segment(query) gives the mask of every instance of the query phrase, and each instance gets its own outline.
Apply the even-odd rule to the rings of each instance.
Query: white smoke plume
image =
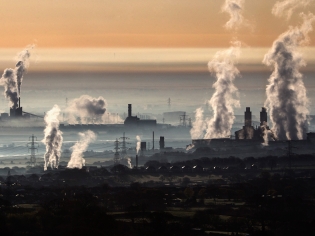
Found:
[[[271,132],[272,131],[268,130],[267,124],[268,123],[264,122],[263,123],[260,127],[260,129],[262,133],[262,137],[264,141],[262,144],[263,146],[267,146],[269,145],[270,135],[271,137]]]
[[[309,42],[308,33],[313,30],[312,24],[315,19],[314,15],[310,13],[309,15],[301,14],[304,23],[299,27],[291,28],[286,32],[280,35],[264,58],[263,63],[274,68],[274,70],[269,79],[269,83],[266,89],[267,100],[265,102],[265,106],[267,106],[270,113],[273,133],[279,140],[291,140],[302,139],[304,130],[308,123],[309,115],[308,107],[309,103],[306,93],[306,89],[303,82],[302,75],[299,71],[301,67],[306,65],[301,54],[298,51],[298,47]]]
[[[82,95],[82,96],[71,101],[69,105],[65,110],[68,115],[68,122],[71,124],[81,123],[82,124],[113,124],[122,123],[123,119],[116,113],[109,113],[106,109],[107,104],[106,100],[102,97],[94,98],[88,95]]]
[[[130,169],[132,168],[131,159],[132,158],[127,157],[127,162]]]
[[[30,45],[19,53],[16,58],[17,60],[17,62],[15,68],[15,74],[16,72],[18,90],[19,96],[21,93],[21,86],[23,79],[24,73],[25,75],[26,70],[29,66],[30,53],[30,49],[34,49],[34,45]]]
[[[46,152],[44,156],[45,162],[44,166],[44,170],[47,170],[48,165],[49,166],[54,169],[54,168],[58,168],[59,162],[60,161],[61,149],[63,140],[62,133],[59,129],[59,121],[58,117],[60,114],[60,109],[58,105],[54,105],[54,106],[51,110],[47,112],[44,119],[46,124],[46,127],[44,131],[44,138],[42,141],[46,146]]]
[[[290,19],[295,9],[300,8],[304,8],[309,5],[312,0],[285,0],[281,1],[277,1],[273,7],[272,10],[272,14],[273,14],[278,17],[280,17],[284,16],[288,20]]]
[[[141,146],[141,139],[139,135],[136,136],[137,142],[136,147],[137,155],[139,153]]]
[[[18,98],[19,100],[17,85],[16,75],[14,70],[10,68],[7,69],[6,68],[0,80],[0,85],[4,86],[4,94],[6,98],[10,100],[9,106],[12,108],[17,108],[18,106]]]
[[[239,75],[238,69],[234,66],[235,60],[239,57],[240,53],[241,42],[236,40],[235,39],[229,49],[217,52],[212,60],[208,64],[209,71],[216,76],[217,80],[213,85],[215,92],[212,97],[207,103],[212,106],[213,114],[213,118],[202,121],[201,110],[196,109],[196,126],[191,131],[191,135],[195,135],[201,138],[203,131],[200,130],[206,128],[206,133],[204,137],[205,139],[218,138],[225,138],[229,136],[235,118],[234,115],[234,107],[240,106],[239,100],[237,98],[237,91],[238,91],[233,82],[235,78]],[[244,0],[226,0],[222,7],[222,11],[230,14],[230,20],[225,24],[225,28],[232,30],[232,29],[237,30],[243,25],[247,25],[242,14],[244,2]]]
[[[204,114],[203,116],[204,111],[201,107],[199,108],[197,108],[195,112],[195,120],[192,124],[192,129],[190,130],[191,138],[194,139],[199,139],[203,138],[205,129],[206,129],[206,124],[204,120]]]
[[[239,57],[240,53],[240,48],[241,44],[239,41],[235,41],[233,46],[226,50],[217,52],[215,55],[213,60],[208,63],[208,67],[210,72],[215,74],[217,81],[213,85],[215,92],[209,102],[213,110],[214,115],[211,119],[207,121],[207,129],[205,137],[206,139],[217,138],[224,138],[230,135],[230,131],[232,127],[234,120],[234,107],[238,107],[240,105],[238,99],[236,99],[238,90],[235,86],[233,82],[235,78],[239,75],[238,69],[234,66],[235,60]]]
[[[23,79],[23,77],[29,65],[30,51],[35,46],[33,45],[29,45],[16,56],[17,61],[16,65],[14,69],[9,68],[5,69],[3,74],[0,80],[0,85],[4,86],[4,94],[6,98],[10,100],[9,106],[12,108],[17,108],[18,106],[18,102],[20,95],[21,84]]]
[[[91,142],[95,141],[97,136],[96,135],[95,133],[89,130],[83,133],[82,132],[78,133],[79,137],[80,140],[75,143],[74,146],[71,147],[72,151],[72,153],[69,161],[67,167],[70,168],[75,168],[82,169],[83,166],[85,166],[85,160],[83,157],[83,152],[87,150],[88,146]]]
[[[186,146],[186,151],[189,151],[193,149],[194,148],[196,147],[192,144],[190,144]]]
[[[242,14],[244,4],[244,0],[225,0],[225,2],[222,7],[222,11],[225,12],[227,12],[230,16],[230,17],[229,21],[225,24],[225,28],[229,30],[236,29],[236,30],[242,26],[244,22],[244,18]]]
[[[66,108],[66,112],[68,112],[69,116],[69,123],[77,123],[77,119],[79,119],[79,122],[83,124],[87,124],[91,123],[96,124],[104,123],[106,116],[106,101],[103,97],[95,98],[92,97],[87,95],[82,95],[82,96],[71,101],[68,107]]]

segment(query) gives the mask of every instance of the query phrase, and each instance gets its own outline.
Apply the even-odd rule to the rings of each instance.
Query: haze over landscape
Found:
[[[0,231],[7,235],[190,235],[249,235],[254,236],[313,235],[315,218],[315,105],[315,0],[122,0],[118,1],[104,0],[48,0],[8,1],[0,0],[1,6],[0,68],[3,72],[0,78],[0,131]]]

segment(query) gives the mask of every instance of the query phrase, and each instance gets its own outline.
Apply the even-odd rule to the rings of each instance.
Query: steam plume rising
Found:
[[[17,108],[18,106],[18,99],[17,82],[15,72],[13,69],[9,68],[7,70],[6,68],[0,80],[0,84],[4,86],[4,94],[7,99],[9,99],[11,108]]]
[[[58,117],[60,113],[60,108],[56,105],[54,105],[54,106],[51,110],[47,112],[44,119],[45,119],[46,127],[44,131],[44,135],[45,135],[44,139],[42,141],[46,146],[46,152],[44,156],[45,162],[44,166],[44,170],[46,170],[49,165],[53,168],[58,168],[59,162],[60,160],[61,148],[63,140],[62,133],[59,129],[59,122]]]
[[[215,138],[224,138],[230,135],[230,131],[234,121],[234,107],[239,106],[239,102],[236,98],[237,90],[233,83],[235,77],[239,75],[239,71],[234,65],[234,60],[239,56],[241,44],[239,41],[234,41],[229,49],[217,52],[215,55],[213,60],[208,63],[208,67],[210,72],[216,75],[217,80],[213,85],[215,92],[208,103],[212,106],[213,113],[213,118],[206,120],[206,125],[203,122],[202,111],[197,109],[196,112],[196,118],[195,125],[191,131],[191,135],[201,136],[203,132],[201,129],[205,129],[206,126],[206,133],[204,138],[208,139]],[[242,15],[244,0],[226,0],[222,7],[222,11],[229,13],[230,17],[229,21],[225,24],[225,28],[237,30],[244,22],[244,18]]]
[[[20,95],[22,80],[23,82],[23,76],[25,72],[29,65],[29,61],[30,55],[29,49],[34,47],[32,44],[31,46],[25,49],[18,54],[17,57],[18,62],[16,64],[15,69],[17,80],[18,91],[19,95]]]
[[[222,5],[222,10],[223,12],[227,12],[230,16],[230,17],[229,21],[225,24],[225,28],[230,30],[233,29],[237,29],[243,24],[244,20],[244,18],[242,14],[244,2],[244,0],[225,0],[225,2],[223,6]]]
[[[83,152],[86,151],[86,150],[88,146],[91,142],[96,140],[96,136],[95,133],[89,130],[83,133],[80,132],[78,135],[79,135],[80,139],[79,141],[75,143],[75,145],[71,147],[72,151],[71,157],[69,162],[68,163],[67,167],[70,168],[77,168],[81,169],[83,165],[84,167],[85,165],[85,160],[83,157]]]
[[[132,158],[127,157],[127,162],[130,169],[132,168],[131,159]]]
[[[265,104],[269,109],[273,126],[273,131],[276,137],[283,140],[302,139],[303,137],[303,131],[308,122],[309,117],[308,102],[306,95],[306,90],[302,79],[302,75],[299,71],[300,68],[306,64],[301,55],[297,50],[298,47],[309,42],[308,33],[313,30],[312,23],[315,19],[315,15],[311,14],[306,15],[302,14],[303,24],[299,27],[291,28],[286,32],[280,35],[264,58],[263,63],[269,66],[273,66],[274,70],[269,79],[269,83],[266,89],[267,101],[266,99]]]
[[[106,106],[106,102],[104,98],[100,96],[99,98],[93,98],[87,95],[83,95],[79,98],[77,98],[72,101],[67,109],[66,109],[69,113],[70,114],[69,118],[69,122],[72,123],[76,123],[76,117],[80,118],[81,123],[87,124],[88,123],[103,123],[105,116]]]
[[[203,138],[204,134],[205,126],[206,125],[204,121],[204,115],[203,117],[204,110],[200,107],[201,108],[197,108],[195,112],[195,120],[192,125],[192,130],[191,128],[190,132],[192,139],[198,139]]]
[[[28,51],[34,47],[34,45],[30,45],[25,49],[18,54],[16,58],[18,62],[16,64],[15,69],[8,68],[4,70],[4,72],[0,80],[0,85],[4,85],[4,94],[7,99],[9,99],[11,108],[17,108],[18,106],[18,102],[20,95],[21,84],[23,79],[23,76],[25,72],[29,65],[30,52]]]
[[[313,0],[282,0],[284,1],[280,1],[276,2],[272,9],[272,14],[273,14],[278,17],[286,16],[287,20],[291,17],[294,10],[301,7],[305,7],[310,4],[310,2]]]
[[[141,140],[140,136],[137,135],[136,137],[137,141],[136,147],[137,155],[139,153],[141,144]]]
[[[209,102],[212,107],[214,114],[213,118],[210,119],[207,124],[207,131],[205,137],[206,139],[213,138],[222,138],[227,137],[230,133],[231,128],[234,121],[234,111],[232,107],[239,106],[239,101],[235,97],[237,93],[237,89],[233,83],[235,77],[239,75],[239,71],[234,65],[234,60],[239,56],[241,43],[239,41],[235,41],[233,46],[226,50],[217,52],[213,60],[208,63],[208,68],[211,73],[215,73],[217,80],[213,85],[215,92]]]

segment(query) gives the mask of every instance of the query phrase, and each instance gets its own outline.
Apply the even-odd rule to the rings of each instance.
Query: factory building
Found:
[[[244,124],[243,128],[235,132],[235,139],[228,138],[210,139],[200,139],[192,140],[192,145],[196,148],[204,147],[208,147],[217,152],[216,155],[218,155],[218,151],[223,151],[235,153],[240,153],[248,151],[250,149],[254,149],[253,153],[258,154],[263,152],[266,150],[272,151],[268,154],[285,155],[285,151],[287,147],[289,142],[295,147],[299,149],[299,153],[304,153],[314,152],[315,133],[305,133],[305,139],[301,140],[277,140],[274,136],[272,132],[267,125],[267,113],[266,108],[263,107],[260,113],[260,126],[253,127],[252,122],[252,114],[249,107],[247,107],[244,116]],[[263,144],[265,143],[264,137],[265,133],[269,134],[267,146]]]
[[[248,139],[253,140],[264,141],[263,136],[266,131],[265,129],[269,130],[269,128],[267,125],[267,113],[266,108],[262,107],[262,111],[260,113],[260,126],[255,128],[252,124],[252,112],[250,111],[250,107],[246,107],[246,110],[244,114],[244,125],[242,129],[235,132],[235,138],[236,140],[243,139]]]
[[[129,126],[156,126],[157,123],[156,120],[142,120],[136,116],[132,116],[132,104],[128,104],[128,117],[125,119],[124,124],[124,125]]]
[[[10,108],[10,116],[11,118],[16,117],[14,118],[21,117],[22,117],[23,113],[22,108],[20,105],[20,99],[19,97],[19,101],[17,109],[16,107]]]

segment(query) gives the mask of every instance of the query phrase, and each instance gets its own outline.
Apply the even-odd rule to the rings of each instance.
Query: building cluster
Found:
[[[205,139],[198,139],[192,140],[192,144],[193,144],[195,148],[202,147],[209,147],[215,150],[225,151],[232,150],[245,150],[251,148],[256,148],[257,152],[261,151],[270,150],[281,150],[282,153],[287,147],[289,141],[292,146],[300,150],[295,151],[301,153],[312,152],[314,151],[315,137],[315,133],[307,133],[305,128],[304,135],[305,138],[302,140],[277,140],[270,129],[267,124],[267,113],[266,108],[263,107],[260,113],[260,126],[253,127],[252,114],[250,107],[246,107],[246,110],[244,114],[244,126],[239,130],[235,131],[235,139],[231,138]]]
[[[242,129],[235,132],[235,139],[240,140],[238,139],[243,139],[258,140],[262,142],[264,141],[264,136],[266,132],[271,132],[270,128],[267,125],[267,113],[266,108],[262,107],[262,111],[260,113],[260,126],[256,127],[255,128],[252,124],[252,112],[250,111],[250,107],[246,107],[246,110],[244,114],[244,125]],[[276,138],[272,137],[273,141],[274,140]]]
[[[150,126],[156,126],[157,122],[157,121],[152,119],[148,119],[142,120],[136,116],[132,116],[132,104],[128,104],[128,115],[124,122],[124,125],[129,126],[143,126],[141,127]]]

